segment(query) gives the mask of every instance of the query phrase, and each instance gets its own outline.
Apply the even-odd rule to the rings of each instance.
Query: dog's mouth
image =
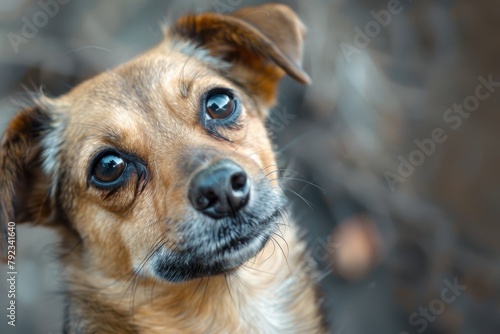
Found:
[[[225,245],[221,248],[222,253],[231,252],[235,252],[241,249],[246,247],[249,243],[255,239],[255,236],[248,236],[244,237],[232,239]]]
[[[193,241],[178,251],[171,251],[164,248],[158,251],[152,264],[154,273],[165,280],[173,282],[180,282],[198,278],[226,274],[232,272],[257,255],[265,246],[277,228],[277,221],[282,211],[278,209],[273,213],[259,220],[255,219],[240,219],[237,225],[229,226],[219,226],[217,233],[210,231],[208,235],[212,234],[212,238],[208,238],[207,234],[203,235],[203,231],[199,231],[198,236],[193,232]]]

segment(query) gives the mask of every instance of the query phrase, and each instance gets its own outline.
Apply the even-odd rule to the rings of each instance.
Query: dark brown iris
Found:
[[[218,120],[227,118],[231,115],[234,109],[234,98],[224,93],[217,93],[212,95],[207,99],[206,104],[206,112],[209,117],[213,119],[218,119]]]
[[[118,156],[113,154],[109,154],[102,157],[96,164],[94,168],[93,175],[98,181],[105,183],[110,183],[116,181],[123,173],[125,169],[126,165],[124,160]]]

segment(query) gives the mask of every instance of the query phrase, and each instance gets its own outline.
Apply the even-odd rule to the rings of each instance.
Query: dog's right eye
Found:
[[[232,90],[224,88],[216,88],[209,91],[203,96],[202,101],[201,123],[208,131],[209,135],[222,139],[229,140],[219,132],[220,129],[233,130],[238,130],[241,126],[238,120],[242,109],[237,98]]]
[[[215,120],[221,120],[226,119],[233,114],[237,103],[232,94],[226,91],[220,91],[210,94],[206,101],[206,113],[208,118]]]
[[[119,179],[122,175],[126,168],[126,162],[120,157],[114,153],[110,153],[102,156],[98,158],[93,168],[92,175],[95,181],[104,184],[109,184],[113,183]]]

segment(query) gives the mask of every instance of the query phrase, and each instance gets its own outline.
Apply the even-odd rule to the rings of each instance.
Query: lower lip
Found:
[[[234,251],[236,251],[246,246],[250,243],[255,239],[255,235],[250,237],[246,237],[235,240],[230,241],[229,244],[224,245],[221,250],[224,252],[229,251],[229,252]]]
[[[247,236],[236,240],[232,240],[230,243],[225,245],[221,248],[222,252],[233,252],[238,251],[252,243],[256,241],[257,239],[258,233],[253,233],[249,236]],[[263,223],[263,225],[267,225],[268,223],[274,219],[277,215],[276,212],[273,216]],[[270,235],[266,235],[262,244],[263,245],[267,242],[270,237]]]

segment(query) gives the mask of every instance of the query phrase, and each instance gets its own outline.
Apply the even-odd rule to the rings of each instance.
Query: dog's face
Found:
[[[1,164],[2,206],[3,222],[25,220],[54,226],[63,232],[67,245],[77,240],[81,259],[87,270],[118,278],[131,272],[175,282],[224,273],[239,267],[258,253],[276,229],[276,221],[284,208],[284,199],[276,181],[275,162],[264,124],[266,112],[274,102],[277,83],[285,72],[305,83],[308,79],[299,66],[302,44],[302,25],[295,15],[285,6],[269,5],[243,10],[232,15],[205,14],[181,18],[159,46],[128,63],[84,82],[66,95],[54,100],[43,98],[36,107],[22,111],[10,124],[2,141]]]

